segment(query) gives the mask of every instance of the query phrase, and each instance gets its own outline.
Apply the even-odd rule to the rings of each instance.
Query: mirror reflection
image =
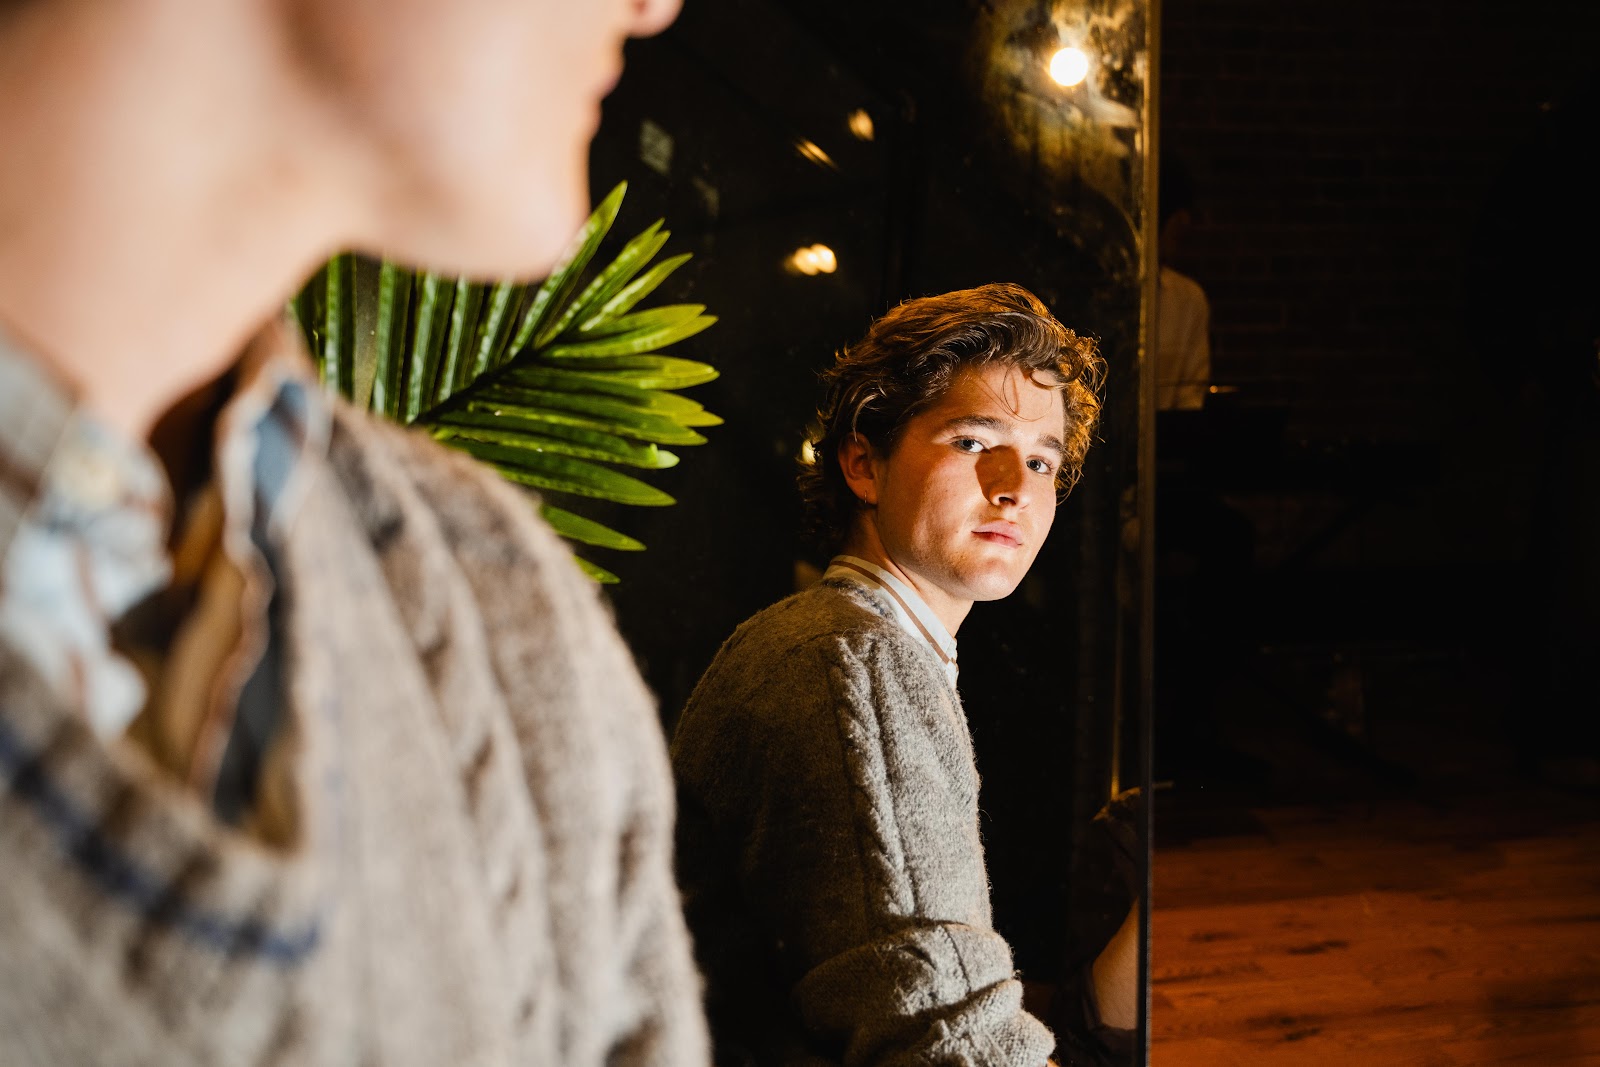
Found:
[[[623,628],[673,730],[688,842],[681,864],[692,917],[721,969],[793,993],[801,976],[843,953],[775,948],[778,926],[753,923],[739,905],[779,906],[770,884],[731,875],[730,849],[765,832],[785,844],[745,861],[807,871],[840,819],[803,806],[804,830],[706,785],[714,770],[802,788],[804,744],[764,765],[746,750],[758,744],[727,721],[736,675],[782,672],[752,652],[720,648],[737,631],[756,643],[773,605],[799,589],[864,579],[839,575],[838,545],[817,547],[795,481],[797,462],[838,462],[837,439],[816,453],[825,374],[901,301],[1010,281],[1033,293],[1065,328],[1094,339],[1105,368],[1102,412],[1078,482],[1009,597],[977,597],[953,628],[939,622],[938,585],[911,607],[929,610],[928,630],[957,652],[956,691],[970,734],[993,925],[1023,978],[1027,1010],[1051,1026],[1065,1056],[1128,1064],[1143,1061],[1138,1019],[1107,1028],[1092,1007],[1096,976],[1127,989],[1131,1012],[1141,1003],[1137,911],[1147,869],[1143,806],[1129,792],[1143,781],[1146,738],[1146,581],[1140,518],[1140,350],[1146,279],[1147,152],[1144,117],[1151,42],[1143,3],[997,4],[980,11],[917,8],[866,14],[846,6],[747,2],[692,6],[665,37],[630,48],[630,77],[609,100],[592,159],[597,182],[628,178],[627,232],[663,215],[692,262],[664,287],[665,298],[706,304],[719,323],[684,346],[722,371],[693,395],[726,420],[679,470],[661,472],[677,507],[626,519],[651,552],[602,560],[623,579],[611,592]],[[712,1023],[734,1031],[722,1054],[761,1061],[777,1044],[840,1039],[800,1032],[776,1009],[730,994],[712,973]],[[813,885],[808,895],[837,910],[836,887]],[[1117,957],[1135,967],[1111,980]]]

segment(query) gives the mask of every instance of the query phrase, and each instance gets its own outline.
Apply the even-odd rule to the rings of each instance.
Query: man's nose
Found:
[[[636,37],[648,37],[660,32],[670,25],[677,16],[681,7],[681,0],[628,0],[632,7],[632,17],[628,31],[630,35]]]
[[[1008,506],[1021,507],[1028,503],[1031,495],[1031,487],[1028,479],[1032,473],[1027,469],[1025,459],[1021,454],[1011,449],[993,449],[985,458],[983,473],[985,493],[988,500],[996,506]]]

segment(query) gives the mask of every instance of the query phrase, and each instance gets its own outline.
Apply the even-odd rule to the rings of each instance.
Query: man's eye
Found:
[[[983,450],[982,442],[970,437],[957,438],[953,443],[958,450],[969,453],[975,454]]]
[[[1028,468],[1036,473],[1049,475],[1054,473],[1053,466],[1048,460],[1038,458],[1034,458],[1027,461]]]

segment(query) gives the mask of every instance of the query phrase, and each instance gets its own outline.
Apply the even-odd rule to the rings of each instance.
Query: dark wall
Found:
[[[1296,713],[1314,718],[1339,703],[1327,679],[1359,656],[1382,657],[1421,678],[1421,662],[1447,663],[1466,691],[1447,707],[1431,682],[1393,700],[1374,682],[1366,696],[1391,732],[1478,731],[1496,749],[1570,749],[1574,736],[1561,717],[1589,720],[1599,683],[1589,668],[1600,611],[1600,276],[1597,272],[1596,174],[1600,172],[1600,5],[1542,0],[1519,5],[1421,0],[1164,0],[1161,151],[1182,161],[1195,180],[1195,226],[1173,264],[1201,282],[1211,298],[1215,379],[1239,391],[1216,396],[1205,417],[1237,439],[1216,461],[1184,473],[1210,493],[1211,526],[1254,560],[1228,572],[1239,610],[1228,638],[1258,659],[1232,671],[1263,694],[1261,679],[1301,672],[1304,695],[1258,697],[1271,711],[1233,734],[1247,740]],[[1161,590],[1189,588],[1188,620],[1215,630],[1216,590],[1178,572],[1164,555]],[[1157,656],[1179,691],[1195,672],[1158,633]],[[1435,744],[1419,744],[1405,756],[1426,781]],[[1170,507],[1157,547],[1188,535]],[[1164,465],[1182,466],[1163,427]],[[1486,709],[1468,724],[1461,707]]]
[[[1216,377],[1242,386],[1245,400],[1285,407],[1291,440],[1312,447],[1413,442],[1432,455],[1408,476],[1411,490],[1383,503],[1320,551],[1329,566],[1400,567],[1511,563],[1527,551],[1530,471],[1540,461],[1529,445],[1538,416],[1521,395],[1531,355],[1514,332],[1485,353],[1487,309],[1474,293],[1473,265],[1486,248],[1485,225],[1506,216],[1531,218],[1526,199],[1542,195],[1537,173],[1508,194],[1504,176],[1544,165],[1529,152],[1548,111],[1596,68],[1600,7],[1574,0],[1540,0],[1512,7],[1475,0],[1446,4],[1425,0],[1168,0],[1163,4],[1162,147],[1193,172],[1197,194],[1196,228],[1176,265],[1200,280],[1212,300]],[[1263,557],[1290,552],[1317,504],[1284,502],[1276,518],[1258,515]],[[1408,463],[1402,451],[1379,463]]]
[[[590,163],[597,197],[621,178],[630,182],[616,243],[663,215],[673,235],[663,253],[693,252],[695,258],[664,286],[660,300],[702,302],[720,321],[672,351],[717,365],[722,377],[692,394],[727,422],[705,431],[706,445],[678,450],[682,465],[651,478],[679,502],[666,510],[614,509],[613,525],[643,539],[649,550],[633,556],[615,553],[599,561],[623,579],[612,591],[620,623],[670,726],[723,640],[746,618],[794,590],[794,563],[808,554],[799,537],[800,517],[794,477],[798,452],[817,399],[817,372],[886,306],[885,258],[889,250],[887,142],[893,131],[893,112],[782,11],[760,0],[692,2],[668,34],[628,46],[628,76],[608,100]],[[785,268],[786,256],[819,241],[836,251],[836,272],[805,277]],[[864,142],[849,133],[849,114],[863,108],[876,116],[877,139]],[[802,141],[822,147],[829,162],[818,162],[797,150]]]

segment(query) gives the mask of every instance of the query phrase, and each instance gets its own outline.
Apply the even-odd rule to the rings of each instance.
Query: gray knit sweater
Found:
[[[274,851],[218,822],[204,802],[159,771],[131,745],[100,742],[78,710],[52,697],[20,656],[0,644],[0,1064],[202,1065],[690,1065],[708,1057],[696,979],[671,871],[672,801],[663,741],[648,696],[592,587],[519,491],[431,441],[340,409],[327,461],[319,461],[281,555],[287,604],[288,715],[300,840]]]
[[[977,817],[977,775],[964,713],[931,653],[893,622],[888,605],[855,584],[826,582],[761,612],[736,630],[701,680],[677,727],[671,750],[680,796],[679,875],[708,988],[708,1003],[719,1062],[1042,1067],[1053,1045],[1049,1032],[1023,1009],[1009,947],[993,929]]]

